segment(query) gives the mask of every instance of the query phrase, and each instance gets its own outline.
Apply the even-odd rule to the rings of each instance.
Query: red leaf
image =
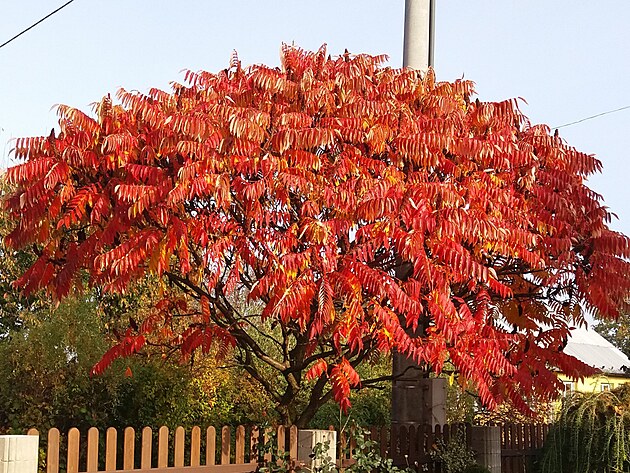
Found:
[[[322,359],[320,359],[308,370],[305,376],[307,380],[312,380],[318,378],[327,371],[328,365],[326,361]]]

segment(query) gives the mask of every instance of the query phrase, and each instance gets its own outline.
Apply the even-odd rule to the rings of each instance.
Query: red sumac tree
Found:
[[[355,367],[379,352],[401,351],[429,372],[441,373],[446,363],[476,389],[487,407],[508,399],[525,411],[528,395],[553,396],[559,389],[555,369],[579,377],[591,369],[561,351],[572,326],[584,323],[582,309],[611,318],[628,309],[629,238],[607,228],[611,215],[583,180],[602,166],[593,156],[575,150],[543,125],[532,126],[513,100],[491,103],[470,99],[474,89],[471,81],[436,82],[434,73],[382,67],[383,57],[344,54],[330,59],[324,47],[315,53],[283,46],[280,69],[260,65],[243,68],[235,55],[229,68],[218,73],[190,72],[169,92],[151,89],[148,94],[119,90],[117,106],[107,97],[95,106],[95,118],[69,106],[59,106],[59,135],[16,140],[15,156],[24,162],[8,170],[6,177],[15,190],[5,203],[17,226],[6,239],[12,247],[33,247],[39,258],[15,284],[28,292],[44,289],[59,299],[85,284],[121,292],[148,273],[162,280],[164,296],[147,318],[130,329],[94,369],[100,373],[114,357],[135,353],[151,339],[179,347],[186,357],[196,350],[233,355],[274,400],[284,422],[304,425],[321,404],[332,397],[347,408],[350,388],[373,382],[359,379]],[[252,302],[243,306],[242,293]]]

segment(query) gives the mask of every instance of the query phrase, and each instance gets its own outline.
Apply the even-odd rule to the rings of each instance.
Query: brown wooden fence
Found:
[[[169,468],[169,473],[241,473],[254,471],[260,463],[271,461],[271,452],[266,447],[272,438],[275,449],[292,465],[296,464],[298,449],[298,431],[297,427],[260,430],[256,427],[240,426],[235,428],[225,427],[219,429],[194,427],[187,431],[181,426],[171,431],[166,427],[161,427],[155,431],[147,427],[138,432],[129,426],[120,433],[112,427],[103,433],[94,427],[83,433],[74,428],[65,434],[54,428],[40,436],[40,448],[45,454],[40,463],[41,473],[118,472],[135,470],[134,473],[156,473],[156,469]],[[433,473],[441,473],[442,467],[433,454],[441,443],[446,445],[454,435],[470,446],[472,431],[470,424],[388,428],[375,427],[367,431],[367,439],[374,441],[381,457],[392,459],[395,464]],[[549,430],[549,426],[508,425],[501,427],[502,473],[527,473]],[[341,432],[338,441],[338,463],[347,464],[353,461],[353,452],[356,446],[355,431]],[[34,428],[28,434],[39,434]]]
[[[501,426],[501,453],[502,473],[527,473],[532,471],[532,466],[536,456],[542,448],[550,428],[550,424],[540,425],[533,425],[514,424]]]
[[[454,424],[452,425],[440,425],[401,426],[397,428],[373,428],[369,430],[369,437],[378,445],[381,458],[391,458],[396,465],[416,469],[420,471],[441,472],[441,466],[434,456],[440,442],[445,446],[454,435],[462,435],[462,441],[470,445],[471,426],[464,424]],[[352,448],[345,449],[347,458],[351,458]],[[342,435],[342,446],[344,440]]]

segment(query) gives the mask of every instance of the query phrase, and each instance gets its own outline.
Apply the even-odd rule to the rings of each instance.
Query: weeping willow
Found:
[[[630,386],[623,386],[612,391],[593,393],[574,393],[563,400],[558,421],[547,437],[539,465],[540,473],[597,473],[630,472]]]

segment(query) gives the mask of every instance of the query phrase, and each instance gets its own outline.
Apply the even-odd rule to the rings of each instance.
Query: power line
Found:
[[[47,19],[67,6],[75,0],[70,0],[64,4],[41,19],[27,28],[22,31],[7,41],[0,45],[0,48],[4,47],[16,39],[23,34],[27,32]]]
[[[589,120],[596,118],[613,113],[621,111],[628,109],[630,109],[630,105],[626,106],[604,112],[591,116],[575,121],[558,126],[552,127],[551,128],[553,129],[557,129],[573,125]]]

